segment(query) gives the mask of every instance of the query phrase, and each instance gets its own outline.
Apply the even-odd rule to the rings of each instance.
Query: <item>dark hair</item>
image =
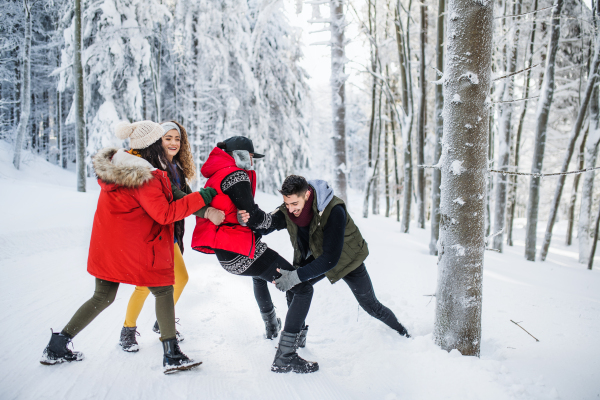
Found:
[[[281,190],[278,191],[285,196],[289,196],[293,194],[299,196],[304,195],[309,188],[308,183],[304,177],[296,175],[290,175],[283,182]]]
[[[162,145],[162,137],[146,148],[136,150],[140,155],[144,159],[148,161],[153,167],[163,171],[166,171],[171,183],[176,184],[171,168],[167,168],[169,162],[165,154],[164,149]],[[181,178],[185,178],[185,175],[182,169],[177,164],[177,172]]]

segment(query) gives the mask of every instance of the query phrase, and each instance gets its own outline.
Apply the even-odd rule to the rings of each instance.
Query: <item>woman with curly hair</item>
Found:
[[[149,161],[154,167],[167,173],[175,201],[193,192],[187,183],[196,177],[196,169],[191,152],[186,130],[182,125],[175,121],[168,121],[160,124],[164,131],[160,146],[151,146],[143,149],[133,150],[132,154],[137,155]],[[124,325],[122,329],[119,342],[125,352],[137,352],[139,348],[136,338],[137,330],[137,321],[146,299],[150,293],[148,287],[137,285],[129,300]],[[175,283],[173,287],[174,291],[174,303],[177,303],[188,281],[188,273],[182,255],[184,250],[183,241],[185,226],[184,220],[174,222],[174,265]],[[193,214],[201,217],[205,217],[218,225],[224,220],[224,212],[208,207]],[[158,321],[156,321],[153,328],[153,332],[160,333]],[[184,337],[176,330],[177,341],[183,341]]]

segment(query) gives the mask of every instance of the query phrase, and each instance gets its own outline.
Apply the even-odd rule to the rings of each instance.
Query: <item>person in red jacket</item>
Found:
[[[217,144],[202,167],[201,172],[208,180],[205,186],[214,188],[217,193],[210,206],[225,212],[225,221],[218,227],[207,219],[198,218],[192,239],[192,248],[203,253],[215,254],[223,268],[232,274],[257,278],[270,282],[281,277],[278,269],[294,271],[291,264],[261,241],[261,235],[252,231],[271,225],[271,214],[263,212],[254,201],[256,185],[256,174],[253,170],[253,159],[265,156],[255,153],[252,141],[244,136],[235,136]],[[275,372],[285,372],[310,373],[318,370],[318,363],[302,359],[296,352],[303,323],[309,309],[313,294],[312,284],[301,283],[290,289],[294,295],[286,316],[284,329],[281,333],[279,344],[271,370]],[[281,324],[271,303],[269,309],[260,309],[266,324],[273,326],[270,337],[276,337],[281,328]],[[238,220],[238,209],[249,211],[249,219],[243,226]]]
[[[93,158],[93,164],[101,190],[94,218],[88,258],[88,272],[96,278],[95,294],[79,308],[61,332],[53,332],[49,343],[44,351],[40,362],[46,365],[83,360],[83,353],[70,350],[67,346],[77,334],[114,301],[120,283],[148,287],[156,298],[156,311],[164,351],[163,364],[165,373],[193,368],[201,363],[190,359],[181,352],[176,337],[173,294],[174,274],[174,222],[183,219],[208,204],[216,193],[213,189],[203,189],[174,202],[169,178],[166,172],[155,168],[145,159],[130,153],[143,149],[155,149],[144,154],[156,154],[163,151],[162,145],[163,127],[151,121],[143,121],[132,124],[120,123],[116,128],[116,135],[121,139],[130,138],[131,152],[115,148],[103,148]]]

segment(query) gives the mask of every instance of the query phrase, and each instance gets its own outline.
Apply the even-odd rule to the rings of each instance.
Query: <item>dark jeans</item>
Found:
[[[72,338],[79,333],[94,319],[104,310],[113,303],[120,283],[103,280],[96,278],[96,282],[94,295],[79,308],[68,323],[64,328],[61,333]],[[164,286],[160,287],[150,287],[148,288],[156,298],[156,315],[161,333],[161,340],[168,340],[176,337],[174,305],[173,294],[173,286]]]
[[[311,283],[305,282],[295,286],[286,293],[288,297],[288,311],[285,320],[284,331],[291,333],[299,333],[303,326],[310,307],[314,291]],[[279,278],[281,274],[277,272],[277,268],[291,271],[295,269],[284,258],[279,255],[260,276],[253,276],[254,292],[256,300],[262,313],[266,313],[271,312],[274,308],[268,288],[267,283]]]
[[[392,311],[381,303],[376,297],[371,280],[364,264],[342,278],[351,289],[360,306],[371,316],[381,321],[393,329],[399,332],[405,331]],[[254,291],[257,302],[261,310],[273,308],[267,285],[264,281],[254,280]],[[295,295],[291,290],[286,293],[288,307],[295,299]],[[325,274],[306,282],[313,285],[325,278]]]

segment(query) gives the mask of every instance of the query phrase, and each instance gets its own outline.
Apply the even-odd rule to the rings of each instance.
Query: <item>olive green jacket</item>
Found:
[[[324,229],[331,211],[336,205],[342,205],[346,212],[346,223],[344,243],[341,256],[335,267],[325,273],[326,276],[332,284],[336,282],[357,268],[362,264],[369,254],[367,244],[348,212],[345,203],[338,196],[333,196],[327,205],[320,212],[318,208],[318,195],[328,195],[325,193],[320,193],[311,185],[315,197],[312,205],[314,216],[309,227],[309,248],[315,259],[323,254],[323,241]],[[286,225],[294,251],[294,258],[293,263],[295,268],[299,268],[302,264],[302,252],[298,243],[298,226],[292,222],[286,208],[284,203],[279,208],[285,217],[286,221]]]

